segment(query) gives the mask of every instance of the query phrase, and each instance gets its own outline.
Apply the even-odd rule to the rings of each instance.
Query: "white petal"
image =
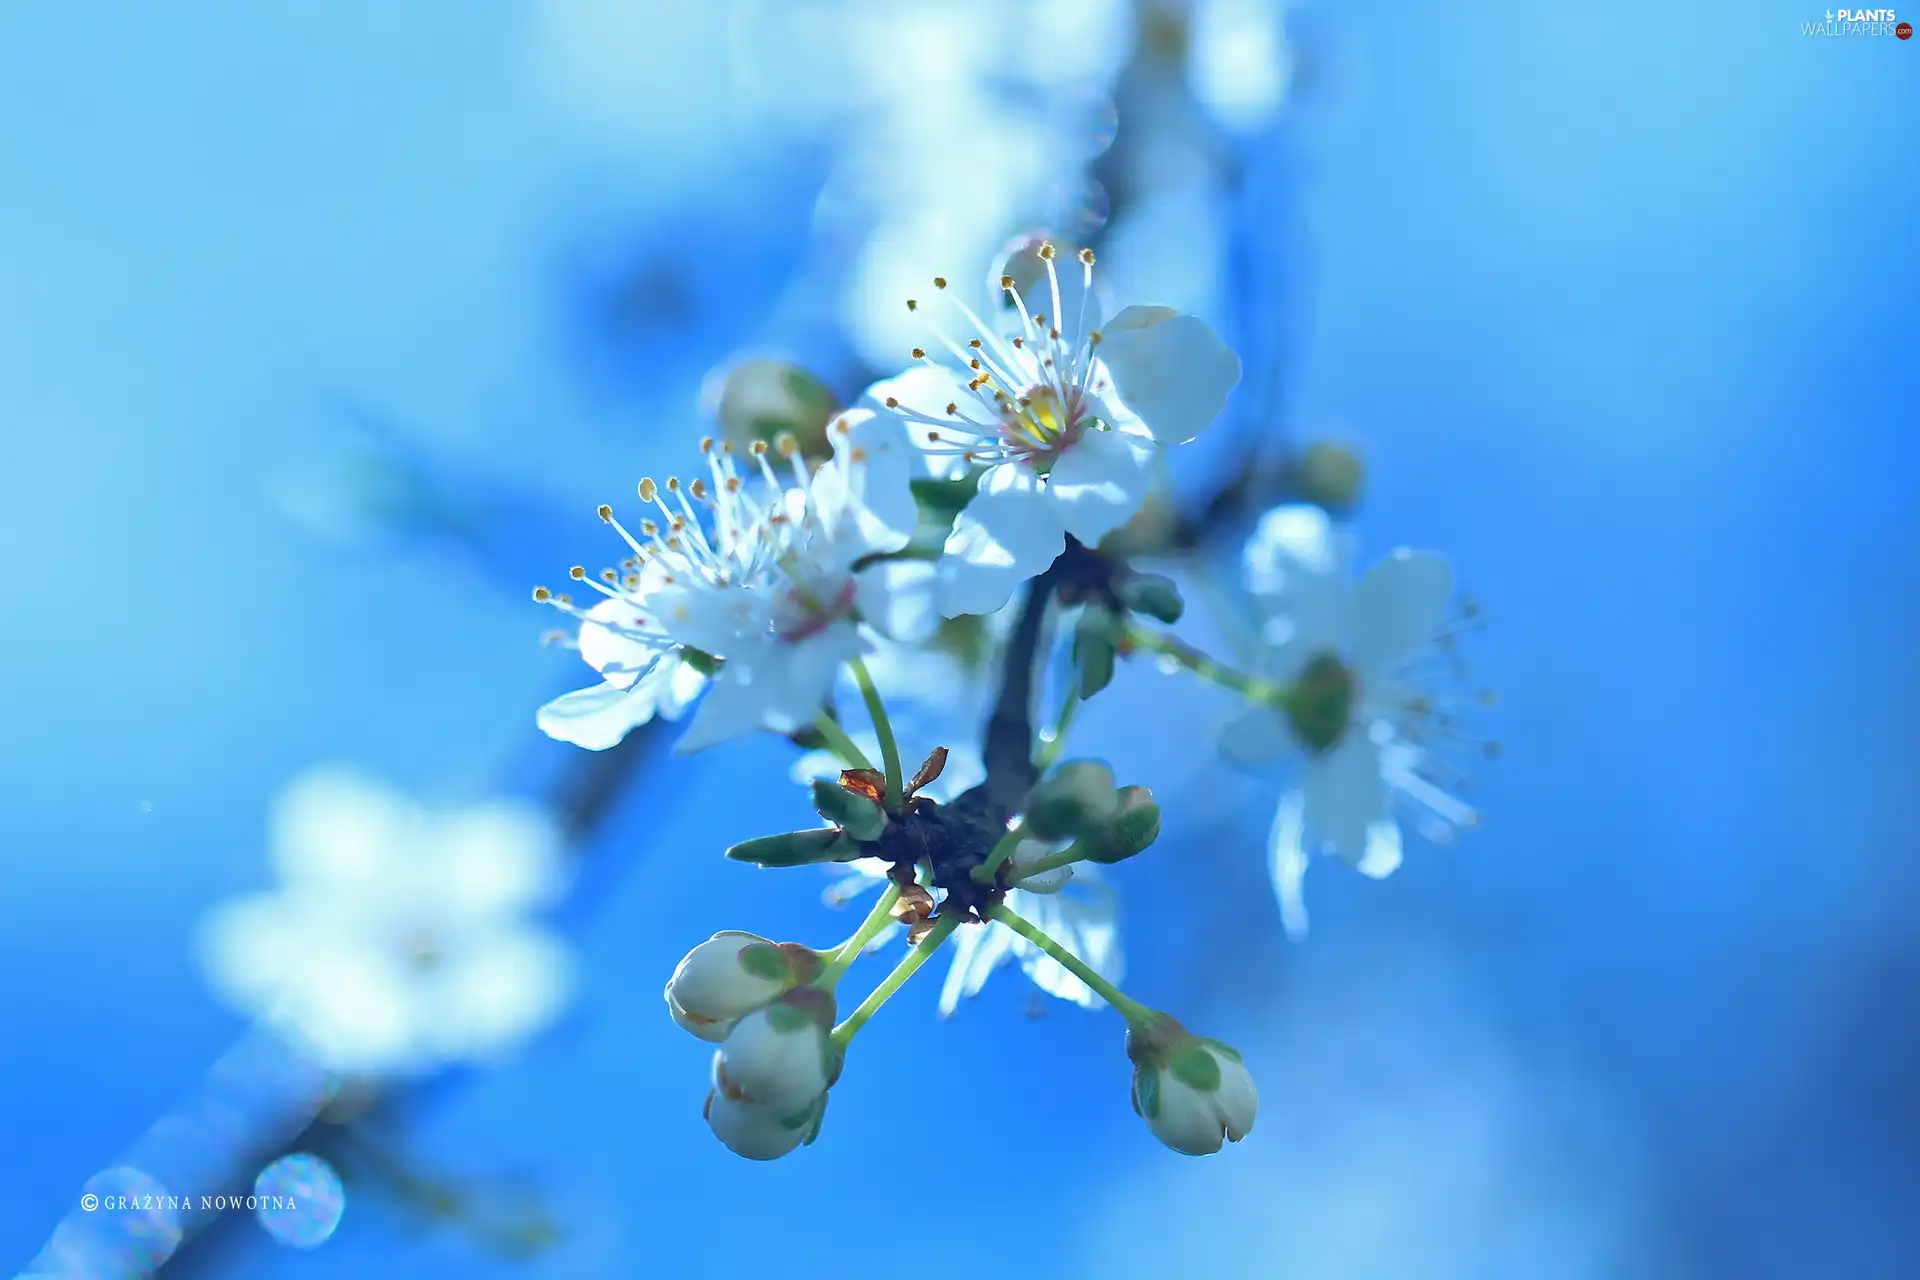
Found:
[[[960,1000],[977,995],[993,972],[1011,953],[1015,934],[996,922],[982,925],[962,924],[953,940],[954,954],[939,997],[938,1010],[941,1017],[951,1017],[956,1011]]]
[[[975,396],[957,374],[941,365],[917,364],[896,377],[873,384],[862,396],[866,407],[900,422],[917,448],[922,464],[935,477],[952,477],[968,471],[968,464],[958,455],[936,446],[936,453],[921,453],[933,443],[928,435],[939,427],[917,419],[932,419],[935,423],[954,420],[945,411],[946,404],[957,404],[959,419],[990,435],[997,430],[997,424],[985,418]],[[890,410],[885,405],[889,398],[896,400],[898,408]]]
[[[656,712],[656,701],[650,689],[630,690],[609,681],[565,694],[540,707],[535,716],[538,727],[550,737],[590,750],[604,750],[616,745],[634,728],[651,720]]]
[[[436,1056],[449,1061],[489,1060],[514,1048],[553,1021],[570,1000],[576,984],[573,954],[553,936],[534,929],[514,928],[491,934],[449,960],[430,986],[432,996],[422,1014],[426,1022],[423,1033]]]
[[[605,598],[591,608],[581,625],[578,640],[581,657],[609,682],[619,687],[630,687],[656,663],[665,647],[664,639],[637,639],[637,633],[657,630],[642,611],[625,599]]]
[[[1295,751],[1296,744],[1279,711],[1266,706],[1246,706],[1223,726],[1218,743],[1220,751],[1226,758],[1242,764],[1261,763]]]
[[[859,653],[861,643],[855,627],[844,621],[830,625],[820,633],[792,643],[766,636],[750,650],[744,650],[722,666],[688,730],[675,749],[684,754],[762,729],[788,734],[814,721],[831,693],[838,666]]]
[[[1243,551],[1243,564],[1249,589],[1260,594],[1275,594],[1286,590],[1295,575],[1343,575],[1346,570],[1346,545],[1324,509],[1310,504],[1286,504],[1269,510],[1262,516]]]
[[[469,919],[503,915],[553,903],[564,893],[569,879],[559,836],[549,816],[530,805],[511,801],[494,801],[460,810],[436,820],[431,835],[431,856],[421,850],[420,861],[429,865],[438,904],[446,911]]]
[[[926,561],[886,561],[868,567],[855,574],[856,604],[862,619],[886,636],[903,642],[919,642],[929,637],[940,621],[934,603],[936,576],[935,565]]]
[[[1306,936],[1309,924],[1303,893],[1304,878],[1309,862],[1309,855],[1304,842],[1304,798],[1298,790],[1289,790],[1281,799],[1269,837],[1269,871],[1281,912],[1282,923],[1290,938],[1298,942]]]
[[[1163,444],[1191,441],[1218,416],[1240,376],[1240,361],[1197,316],[1173,314],[1166,308],[1128,307],[1104,327],[1099,353],[1119,396]]]
[[[1047,569],[1064,548],[1064,534],[1055,507],[1023,468],[1010,464],[993,468],[983,478],[980,490],[957,519],[938,566],[937,593],[941,611],[946,617],[990,613],[1006,604],[1017,586]]]
[[[1365,733],[1349,730],[1331,750],[1311,756],[1303,772],[1302,789],[1305,794],[1305,824],[1315,839],[1328,842],[1335,854],[1351,864],[1357,864],[1364,855],[1371,826],[1388,818],[1389,791],[1381,774],[1378,748]]]
[[[1392,874],[1401,865],[1403,852],[1401,831],[1397,822],[1389,818],[1369,825],[1365,849],[1355,866],[1360,873],[1374,879],[1382,879]]]
[[[411,799],[349,766],[321,766],[290,781],[276,798],[272,820],[273,858],[284,881],[349,892],[384,879],[388,868],[407,858],[418,844],[425,815]]]
[[[1137,513],[1152,483],[1151,452],[1139,442],[1119,431],[1090,431],[1061,455],[1047,478],[1046,492],[1056,505],[1059,520],[1067,532],[1090,546]]]
[[[1437,555],[1402,548],[1371,567],[1361,579],[1354,593],[1353,648],[1355,663],[1363,676],[1387,670],[1407,660],[1436,637],[1451,591],[1451,571],[1446,561]]]
[[[810,490],[823,526],[833,532],[834,539],[857,554],[896,551],[908,544],[918,524],[918,508],[910,486],[920,456],[901,421],[894,415],[860,408],[841,413],[828,428],[835,456],[815,476]]]
[[[205,913],[195,928],[194,951],[207,982],[217,995],[237,1011],[249,1014],[259,1013],[285,984],[297,977],[309,959],[308,916],[298,909],[298,901],[283,894],[252,894],[219,904]]]

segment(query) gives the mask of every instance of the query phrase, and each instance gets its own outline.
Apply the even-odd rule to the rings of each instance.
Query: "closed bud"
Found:
[[[731,846],[725,853],[729,859],[753,863],[765,867],[784,867],[832,861],[848,861],[861,856],[859,845],[835,827],[798,831],[756,838]]]
[[[772,445],[783,436],[793,436],[804,456],[820,460],[832,454],[828,426],[837,406],[833,394],[819,378],[787,360],[763,357],[742,359],[710,374],[702,388],[702,402],[708,414],[719,423],[722,436],[740,450],[759,442]]]
[[[1198,1156],[1216,1153],[1226,1141],[1238,1142],[1251,1131],[1258,1113],[1257,1091],[1236,1050],[1220,1042],[1189,1035],[1175,1020],[1159,1014],[1150,1023],[1129,1027],[1128,1054],[1134,1060],[1133,1105],[1159,1140],[1179,1153]]]
[[[778,944],[744,931],[724,931],[691,950],[676,968],[665,988],[665,998],[674,1021],[700,1038],[716,1043],[724,1040],[738,1018],[773,1001],[789,989],[817,977],[823,967],[819,956],[808,948],[794,944]]]
[[[1157,574],[1137,573],[1129,576],[1118,585],[1117,593],[1122,603],[1131,610],[1148,615],[1165,624],[1176,623],[1184,613],[1184,602],[1172,580]]]
[[[1026,831],[1041,840],[1058,840],[1070,838],[1085,830],[1097,829],[1111,817],[1117,808],[1113,775],[1105,763],[1081,760],[1069,762],[1038,783],[1028,795],[1023,820]]]
[[[1148,787],[1134,785],[1123,788],[1118,792],[1118,808],[1106,826],[1093,838],[1082,842],[1090,848],[1089,860],[1110,864],[1121,861],[1141,853],[1156,841],[1161,828],[1161,812]]]
[[[839,826],[850,838],[861,841],[877,840],[886,827],[886,817],[882,808],[866,795],[848,789],[837,782],[825,779],[815,779],[811,785],[812,796],[816,807],[823,817]]]
[[[1114,675],[1116,654],[1120,633],[1117,619],[1107,609],[1090,603],[1082,610],[1075,628],[1072,645],[1072,657],[1076,670],[1078,694],[1081,698],[1091,697],[1106,687]]]
[[[730,1150],[748,1159],[764,1161],[776,1159],[815,1139],[820,1129],[827,1098],[824,1093],[794,1114],[783,1116],[767,1109],[738,1103],[715,1091],[708,1094],[704,1115],[712,1131]]]
[[[815,987],[801,987],[786,993],[777,1000],[740,1018],[714,1055],[712,1071],[713,1088],[727,1100],[784,1117],[798,1114],[823,1094],[839,1074],[839,1053],[829,1039],[835,1008],[832,995]]]
[[[1294,465],[1292,478],[1303,496],[1315,504],[1331,511],[1346,511],[1357,505],[1362,495],[1365,477],[1364,464],[1357,454],[1347,448],[1327,442],[1319,442],[1308,447]]]

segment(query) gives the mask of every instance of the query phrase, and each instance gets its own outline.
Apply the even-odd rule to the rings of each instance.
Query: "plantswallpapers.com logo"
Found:
[[[1808,36],[1892,36],[1902,40],[1910,39],[1913,29],[1909,22],[1898,19],[1895,10],[1888,8],[1875,9],[1843,9],[1826,11],[1823,21],[1802,21],[1801,34]]]

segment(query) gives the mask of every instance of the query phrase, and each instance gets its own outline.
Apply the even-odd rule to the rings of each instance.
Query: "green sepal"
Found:
[[[760,942],[743,947],[737,954],[737,960],[741,968],[752,976],[770,981],[789,982],[791,977],[787,960],[777,945],[772,943]]]
[[[1089,860],[1105,864],[1117,863],[1143,852],[1157,840],[1161,826],[1161,812],[1149,788],[1134,785],[1120,789],[1120,809],[1103,829],[1084,840]]]
[[[720,668],[722,659],[698,649],[682,646],[679,655],[681,659],[686,665],[702,675],[711,676]]]
[[[1242,1054],[1235,1048],[1223,1042],[1209,1038],[1200,1038],[1197,1042],[1210,1048],[1217,1054],[1227,1057],[1237,1064],[1243,1061]]]
[[[1103,823],[1111,813],[1114,790],[1111,770],[1099,761],[1081,760],[1068,762],[1035,785],[1027,798],[1023,813],[1025,833],[1043,840],[1061,840],[1076,836],[1097,817]]]
[[[739,843],[729,848],[725,855],[732,860],[752,863],[765,867],[785,867],[835,861],[848,861],[861,856],[859,845],[835,827],[791,832],[761,837]]]
[[[1159,1069],[1155,1067],[1143,1067],[1136,1072],[1135,1089],[1135,1101],[1136,1111],[1149,1121],[1158,1118],[1161,1102],[1161,1090]]]
[[[1161,575],[1148,573],[1137,573],[1129,576],[1117,586],[1116,593],[1123,604],[1130,610],[1150,616],[1162,623],[1170,625],[1178,621],[1184,612],[1184,601],[1172,580]]]
[[[1221,1071],[1218,1061],[1204,1043],[1195,1041],[1178,1052],[1169,1065],[1174,1076],[1183,1083],[1202,1093],[1214,1093],[1221,1085]]]
[[[1072,659],[1075,665],[1079,696],[1083,699],[1093,696],[1109,684],[1114,674],[1119,634],[1118,620],[1107,609],[1090,603],[1082,611],[1076,624],[1072,644]]]

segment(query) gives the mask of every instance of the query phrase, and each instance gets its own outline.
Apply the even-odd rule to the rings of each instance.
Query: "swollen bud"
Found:
[[[1069,761],[1035,785],[1027,798],[1023,812],[1023,825],[1028,833],[1041,840],[1063,840],[1102,826],[1113,816],[1118,806],[1112,773],[1106,764],[1096,761]]]
[[[1118,809],[1101,830],[1083,841],[1088,860],[1109,864],[1121,861],[1141,853],[1157,840],[1161,825],[1161,812],[1149,789],[1134,784],[1118,791]]]
[[[804,457],[820,459],[832,455],[827,426],[837,407],[833,394],[820,379],[801,367],[779,358],[746,358],[712,372],[703,384],[701,396],[706,413],[718,422],[724,439],[743,450],[758,442],[771,445],[783,436],[794,437]]]
[[[740,1018],[713,1057],[713,1089],[729,1101],[786,1118],[800,1112],[825,1093],[839,1073],[840,1054],[829,1038],[836,1007],[831,993],[805,986],[783,994],[777,1001]]]
[[[834,823],[852,839],[860,841],[877,840],[886,828],[886,817],[882,808],[866,795],[848,789],[836,782],[825,779],[817,779],[811,783],[812,796],[817,810],[829,821]]]
[[[1117,586],[1116,592],[1122,603],[1131,610],[1148,615],[1165,624],[1174,624],[1184,613],[1184,602],[1172,580],[1158,574],[1137,573],[1129,576]]]
[[[753,863],[765,867],[784,867],[831,861],[849,861],[861,856],[859,845],[836,827],[791,832],[755,838],[730,847],[725,854],[729,859]]]
[[[1201,1156],[1218,1152],[1225,1141],[1238,1142],[1251,1131],[1257,1115],[1258,1093],[1238,1051],[1220,1042],[1190,1035],[1175,1020],[1158,1014],[1149,1021],[1129,1027],[1127,1050],[1135,1065],[1132,1103],[1158,1139],[1178,1153]]]
[[[792,987],[817,977],[823,966],[818,954],[798,944],[777,944],[753,934],[739,931],[724,931],[696,947],[679,963],[665,988],[665,998],[674,1021],[698,1037],[716,1043],[724,1039],[740,1017],[775,1000]]]
[[[1117,647],[1120,635],[1120,621],[1106,609],[1096,604],[1090,604],[1083,608],[1075,628],[1072,644],[1072,657],[1077,673],[1078,694],[1082,699],[1090,697],[1106,687],[1114,673]]]
[[[796,1113],[783,1117],[770,1110],[738,1103],[715,1091],[708,1095],[704,1115],[716,1136],[733,1152],[749,1159],[767,1161],[784,1156],[803,1144],[810,1144],[819,1133],[827,1098],[824,1093]]]
[[[1346,511],[1358,504],[1362,494],[1365,475],[1364,464],[1354,451],[1332,443],[1320,442],[1309,446],[1294,465],[1292,479],[1302,495],[1309,501],[1331,511]]]

